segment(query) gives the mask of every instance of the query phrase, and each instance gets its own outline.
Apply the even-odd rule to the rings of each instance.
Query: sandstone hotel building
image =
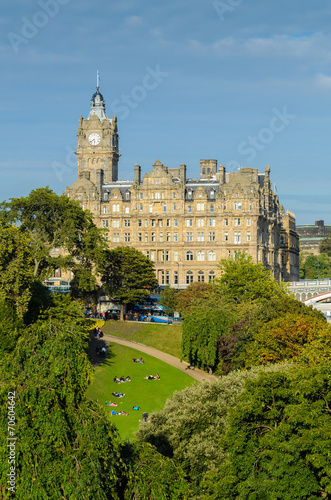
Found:
[[[209,282],[219,273],[218,264],[221,258],[235,258],[236,252],[247,252],[255,262],[262,262],[277,280],[294,281],[299,280],[299,247],[294,214],[285,210],[272,190],[270,178],[270,167],[266,165],[264,173],[255,168],[242,168],[237,172],[229,172],[214,159],[200,160],[200,179],[189,179],[186,164],[175,167],[164,166],[157,158],[151,171],[142,175],[141,166],[134,165],[134,180],[119,180],[119,140],[116,115],[111,120],[107,117],[104,98],[97,87],[90,104],[90,112],[86,120],[80,116],[77,137],[78,180],[65,190],[66,195],[78,201],[83,208],[91,211],[98,226],[104,228],[110,248],[126,245],[138,249],[154,262],[159,284],[183,288],[193,282]]]

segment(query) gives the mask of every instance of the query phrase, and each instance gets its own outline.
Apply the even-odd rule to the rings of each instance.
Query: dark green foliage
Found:
[[[156,448],[147,443],[140,443],[132,447],[129,463],[128,480],[125,490],[124,497],[125,500],[185,500],[192,498],[189,494],[189,486],[185,478],[184,472],[179,464],[176,465],[175,462],[159,453]]]
[[[164,307],[163,308],[165,312],[168,317],[173,314],[176,310],[177,300],[177,291],[173,288],[169,286],[168,286],[163,290],[161,292],[161,298],[159,302],[159,304]]]
[[[300,258],[300,279],[318,279],[331,278],[331,266],[330,257],[325,250],[321,255],[311,255],[307,256],[304,260]]]
[[[93,221],[93,215],[80,207],[79,203],[63,195],[59,196],[47,187],[33,190],[28,197],[13,198],[8,202],[3,202],[0,207],[0,220],[18,226],[20,233],[25,235],[29,240],[29,246],[31,253],[33,275],[40,280],[49,277],[54,269],[61,268],[71,270],[75,277],[75,283],[83,291],[96,290],[96,282],[92,275],[93,266],[99,259],[105,244],[102,231],[96,227]],[[54,249],[62,249],[58,254],[54,253]]]
[[[219,338],[228,332],[228,328],[231,322],[232,316],[229,305],[218,299],[212,296],[209,300],[197,300],[194,305],[191,311],[185,318],[182,329],[183,330],[182,341],[182,352],[184,357],[192,364],[204,369],[215,370],[219,361]]]
[[[34,324],[22,334],[14,351],[3,359],[0,366],[2,383],[0,388],[1,412],[1,428],[3,437],[7,435],[6,400],[9,391],[15,391],[16,437],[16,468],[17,490],[16,496],[22,500],[70,498],[91,499],[118,499],[118,481],[120,474],[119,447],[117,433],[108,420],[103,410],[96,404],[87,400],[85,394],[87,386],[91,379],[91,367],[85,352],[86,336],[68,317],[66,322],[54,319]],[[1,470],[0,493],[2,499],[11,497],[5,489],[7,469],[5,465]],[[6,465],[8,453],[4,439],[0,448],[0,462]]]
[[[0,329],[1,333],[0,352],[0,359],[14,349],[18,340],[21,331],[23,327],[23,322],[21,318],[18,318],[15,309],[8,304],[5,300],[0,300]]]
[[[319,250],[321,254],[325,253],[328,257],[331,257],[331,234],[329,234],[320,242],[319,249]]]
[[[209,484],[209,490],[204,499],[263,499],[280,500],[328,498],[331,493],[331,458],[330,454],[331,436],[330,408],[331,402],[331,367],[329,363],[312,369],[291,370],[290,372],[261,374],[258,380],[248,381],[239,403],[229,414],[229,424],[223,444],[228,457],[216,474],[211,473],[205,487]]]
[[[116,302],[121,303],[121,315],[123,320],[123,313],[124,305],[130,303],[140,303],[150,296],[150,291],[156,287],[158,283],[155,276],[154,265],[145,255],[134,248],[128,247],[122,247],[118,246],[113,250],[106,250],[103,255],[103,259],[99,266],[99,270],[104,288],[109,296]]]

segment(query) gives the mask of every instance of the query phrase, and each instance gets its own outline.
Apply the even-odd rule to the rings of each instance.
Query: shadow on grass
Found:
[[[90,335],[89,350],[89,354],[92,364],[94,368],[102,364],[106,364],[104,365],[110,366],[115,363],[111,359],[115,357],[115,356],[111,349],[102,338],[98,339],[92,334]],[[103,347],[107,350],[105,356],[100,355],[101,350]]]

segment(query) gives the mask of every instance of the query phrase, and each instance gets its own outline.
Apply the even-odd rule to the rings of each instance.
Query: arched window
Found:
[[[192,191],[190,188],[188,191],[188,199],[192,199]]]
[[[193,259],[193,252],[191,251],[187,251],[186,254],[186,260],[188,261],[192,261]]]
[[[197,252],[197,260],[199,261],[203,261],[205,260],[205,256],[204,251],[201,251],[201,250]]]
[[[214,271],[210,271],[208,277],[208,281],[210,281],[214,279],[215,278],[215,274]]]
[[[215,191],[212,189],[210,192],[210,198],[213,199],[214,199],[215,195]]]
[[[216,253],[213,251],[209,251],[208,254],[208,260],[211,261],[215,261],[216,259]]]
[[[204,277],[204,273],[203,271],[199,271],[197,275],[197,281],[199,282],[203,282],[205,281]]]

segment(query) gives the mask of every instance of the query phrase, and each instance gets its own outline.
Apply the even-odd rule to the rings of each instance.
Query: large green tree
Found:
[[[237,404],[240,396],[244,390],[246,379],[257,379],[260,370],[273,372],[291,369],[292,365],[288,364],[277,364],[260,368],[253,368],[248,371],[234,371],[218,380],[205,381],[177,392],[166,402],[164,409],[151,415],[149,421],[141,423],[137,436],[139,440],[148,442],[156,447],[159,452],[173,460],[174,464],[183,468],[191,487],[191,494],[189,498],[200,499],[203,494],[202,484],[204,477],[213,471],[218,471],[226,457],[221,438],[227,426],[229,410]]]
[[[239,402],[229,413],[229,423],[222,445],[228,457],[217,471],[211,473],[204,486],[207,491],[204,500],[277,499],[281,500],[330,498],[331,492],[331,470],[330,466],[331,428],[330,414],[331,398],[331,371],[330,362],[314,367],[280,373],[264,373],[256,380],[249,380]]]
[[[98,404],[88,400],[85,393],[92,376],[91,366],[86,353],[86,334],[82,333],[78,318],[72,310],[64,322],[65,310],[62,310],[62,321],[55,318],[61,312],[49,313],[49,320],[38,321],[22,334],[15,349],[0,362],[0,372],[1,376],[0,395],[1,430],[2,436],[8,436],[8,395],[13,394],[15,419],[14,432],[16,448],[15,452],[16,496],[21,500],[72,498],[105,500],[119,498],[120,462],[118,434],[102,409]],[[9,471],[7,441],[3,438],[0,448],[0,461],[3,465],[0,474],[0,498],[12,498],[12,494],[7,488],[7,475]]]
[[[255,301],[261,299],[269,300],[280,297],[286,293],[286,288],[284,284],[279,284],[271,275],[262,263],[254,263],[252,257],[245,253],[238,252],[235,259],[221,259],[219,267],[222,272],[221,277],[214,279],[214,284],[220,293],[238,302],[247,301]]]
[[[177,294],[178,292],[173,288],[169,286],[166,287],[166,288],[161,291],[161,295],[159,303],[163,308],[168,318],[168,324],[169,322],[169,316],[173,314],[176,310],[177,302]]]
[[[104,289],[112,300],[121,305],[121,321],[124,317],[124,309],[126,304],[133,303],[140,303],[150,296],[151,290],[155,288],[158,284],[155,274],[153,261],[151,261],[141,252],[132,247],[120,246],[112,250],[106,250],[103,255],[103,259],[99,266],[99,270]]]
[[[100,253],[105,246],[105,241],[102,235],[102,230],[97,228],[93,220],[93,215],[89,212],[82,209],[78,202],[63,195],[59,196],[47,187],[34,190],[27,197],[13,198],[8,202],[3,202],[0,206],[0,220],[18,227],[20,232],[28,237],[33,264],[33,275],[41,280],[51,275],[53,270],[60,267],[71,270],[75,276],[76,287],[83,291],[89,291],[96,288],[96,280],[93,274],[93,266],[98,261]]]
[[[18,316],[22,318],[27,310],[32,293],[31,288],[33,283],[32,262],[32,256],[28,238],[16,228],[0,223],[0,298],[13,306]]]

